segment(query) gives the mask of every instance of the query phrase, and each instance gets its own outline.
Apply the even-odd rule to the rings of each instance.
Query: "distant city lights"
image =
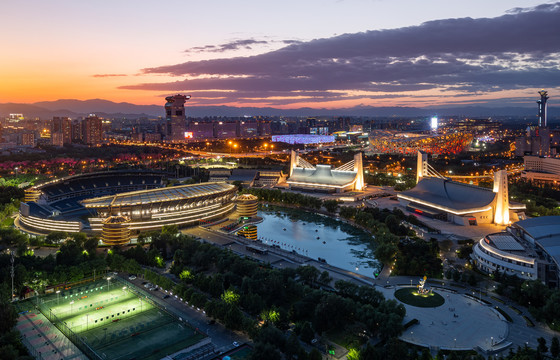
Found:
[[[433,116],[431,119],[431,121],[430,125],[432,130],[437,130],[438,126],[438,118],[437,116]]]

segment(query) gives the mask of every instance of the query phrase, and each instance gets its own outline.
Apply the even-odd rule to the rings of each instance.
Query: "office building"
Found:
[[[91,145],[97,145],[101,144],[103,139],[102,124],[102,119],[98,117],[93,114],[82,120],[82,140],[84,144]]]
[[[188,127],[185,111],[184,103],[192,97],[189,95],[182,95],[179,94],[166,97],[165,111],[166,115],[167,134],[166,140],[173,142],[181,142],[185,141],[185,137]]]

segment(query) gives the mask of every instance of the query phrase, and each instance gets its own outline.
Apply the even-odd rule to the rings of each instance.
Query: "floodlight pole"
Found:
[[[13,302],[14,300],[14,279],[15,275],[14,264],[15,259],[14,256],[14,251],[12,250],[10,251],[11,259],[11,297],[10,302]]]

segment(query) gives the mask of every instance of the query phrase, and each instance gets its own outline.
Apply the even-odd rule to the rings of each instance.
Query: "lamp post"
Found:
[[[74,301],[73,299],[70,303],[71,307],[71,314],[73,314],[73,307]]]
[[[108,287],[108,292],[110,289],[110,283],[111,277],[107,277]]]
[[[57,305],[59,305],[59,298],[60,290],[58,290],[56,291],[57,297]]]
[[[232,146],[233,142],[232,141],[228,141],[228,142],[230,149],[230,155],[232,152]]]

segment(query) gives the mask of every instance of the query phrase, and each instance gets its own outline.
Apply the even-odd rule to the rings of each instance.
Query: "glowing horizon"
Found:
[[[511,104],[532,102],[538,89],[547,88],[552,95],[560,90],[556,80],[560,75],[560,44],[552,38],[560,29],[557,18],[560,13],[560,5],[540,1],[498,0],[489,4],[481,0],[450,7],[442,0],[392,2],[332,1],[312,0],[304,3],[288,0],[280,4],[263,4],[255,0],[248,0],[242,5],[217,0],[217,4],[187,4],[171,0],[164,6],[147,1],[121,1],[108,5],[60,0],[51,4],[30,0],[24,4],[8,3],[0,17],[8,30],[0,35],[6,53],[0,60],[0,103],[30,103],[67,99],[85,100],[100,99],[144,105],[161,105],[164,97],[175,93],[187,93],[193,96],[188,106],[274,107],[279,109],[312,108],[336,109],[361,106],[402,107],[450,106],[480,104]],[[353,21],[340,21],[343,14],[352,14]],[[285,24],[307,23],[305,28]]]

